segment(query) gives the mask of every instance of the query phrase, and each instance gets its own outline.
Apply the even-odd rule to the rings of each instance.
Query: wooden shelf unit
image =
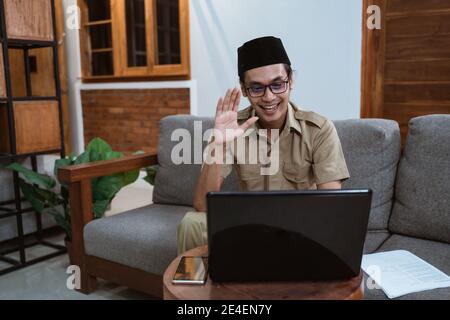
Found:
[[[61,90],[58,61],[58,44],[56,40],[56,31],[55,2],[60,0],[0,0],[0,165],[30,158],[32,170],[38,171],[36,157],[40,155],[60,153],[61,157],[65,157]],[[10,267],[0,269],[0,275],[22,268],[66,252],[65,247],[45,240],[43,236],[41,213],[35,212],[35,220],[37,230],[34,234],[35,240],[28,242],[29,235],[25,235],[22,215],[26,212],[33,212],[20,193],[18,173],[13,172],[13,181],[14,199],[8,200],[0,199],[0,224],[2,219],[15,217],[17,225],[17,237],[10,241],[14,242],[13,248],[7,249],[0,247],[0,261],[8,263]],[[36,81],[31,73],[30,53],[37,48],[45,48],[53,54],[49,60],[53,68],[45,81]],[[12,73],[20,72],[11,67],[10,49],[17,49],[24,52],[19,59],[23,64],[19,70],[24,73],[24,79],[21,80],[23,88],[18,96],[13,93]],[[26,249],[36,245],[42,245],[52,248],[57,251],[32,259],[27,258]],[[39,87],[51,80],[52,77],[54,81],[53,93]],[[11,259],[8,255],[13,252],[18,252],[18,258]]]

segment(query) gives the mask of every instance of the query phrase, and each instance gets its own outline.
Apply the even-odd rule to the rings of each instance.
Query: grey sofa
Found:
[[[369,187],[374,191],[367,236],[364,251],[368,253],[400,249],[408,250],[432,264],[444,272],[450,275],[450,115],[432,115],[411,119],[409,126],[409,134],[402,154],[399,129],[397,122],[379,119],[354,119],[334,122],[341,140],[351,178],[344,183],[345,188]],[[176,234],[177,226],[186,212],[192,210],[192,199],[195,185],[201,165],[173,165],[170,157],[173,146],[179,142],[170,140],[174,128],[187,128],[192,134],[195,120],[203,122],[203,130],[211,128],[213,119],[188,116],[171,116],[161,120],[158,159],[159,167],[156,178],[153,197],[154,204],[88,223],[84,228],[84,246],[86,254],[156,275],[162,275],[166,267],[176,256]],[[400,299],[450,299],[450,288],[405,295]],[[371,289],[365,288],[365,299],[387,299],[381,290]],[[224,191],[237,189],[236,177],[233,173],[224,183]]]

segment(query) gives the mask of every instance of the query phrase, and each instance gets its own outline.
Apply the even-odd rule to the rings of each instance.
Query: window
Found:
[[[82,16],[82,26],[80,33],[83,79],[87,81],[94,80],[106,80],[116,78],[154,78],[189,79],[189,37],[188,0],[79,0]]]

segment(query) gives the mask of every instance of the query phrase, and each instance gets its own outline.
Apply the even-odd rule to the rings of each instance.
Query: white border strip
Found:
[[[177,81],[155,82],[134,82],[100,83],[81,83],[78,90],[111,90],[134,89],[161,89],[184,88],[190,88],[190,111],[191,115],[198,115],[198,99],[197,95],[198,93],[196,80],[189,80],[187,81]]]
[[[194,81],[196,80],[190,80],[188,81],[176,81],[154,82],[125,82],[93,83],[82,83],[80,87],[81,90],[91,90],[124,89],[154,89],[177,88],[191,88]]]

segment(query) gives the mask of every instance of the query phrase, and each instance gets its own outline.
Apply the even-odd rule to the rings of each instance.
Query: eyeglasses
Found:
[[[266,92],[267,88],[269,88],[273,94],[281,94],[287,91],[289,80],[286,80],[282,81],[277,81],[268,85],[253,85],[245,88],[250,96],[255,98],[264,96]]]

